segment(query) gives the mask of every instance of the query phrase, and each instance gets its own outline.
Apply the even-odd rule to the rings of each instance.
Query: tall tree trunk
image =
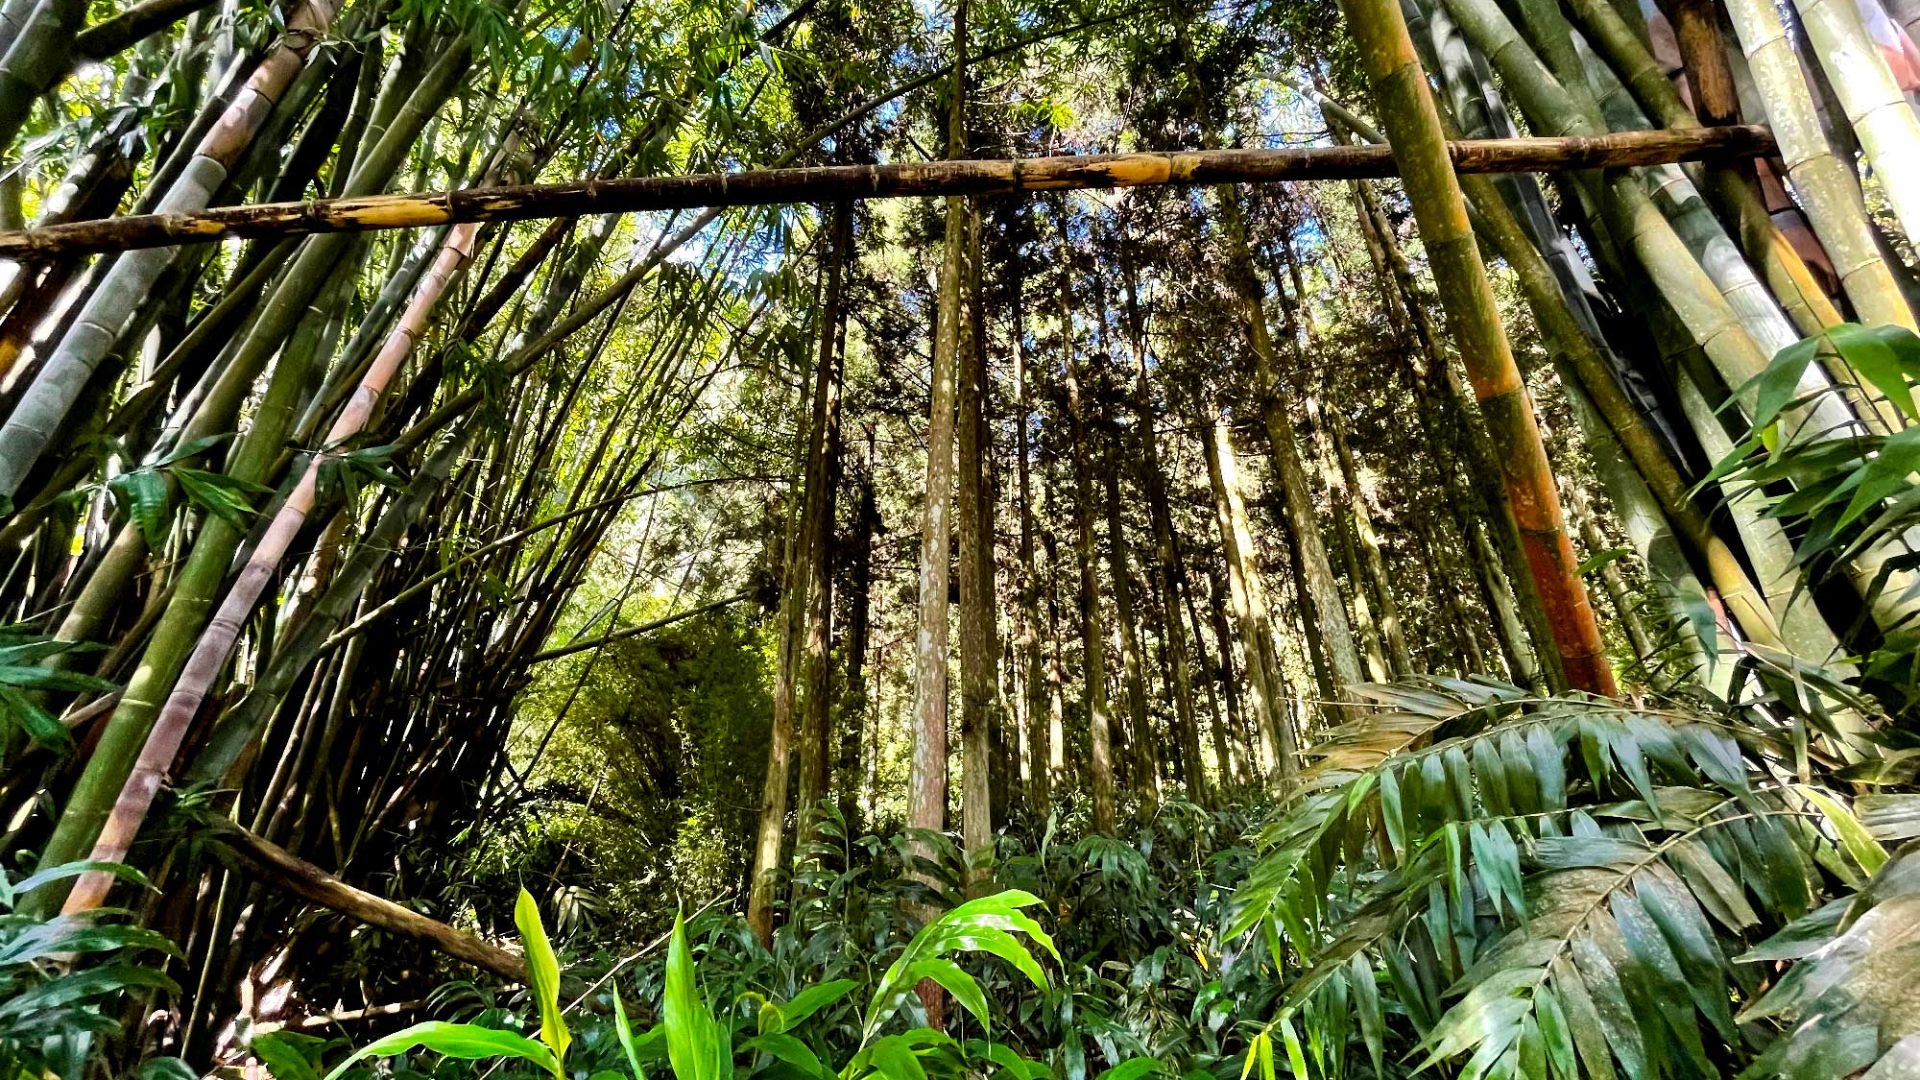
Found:
[[[1348,436],[1346,422],[1337,408],[1331,408],[1324,414],[1333,445],[1358,542],[1362,573],[1379,612],[1378,622],[1394,675],[1402,678],[1415,674],[1411,654],[1406,640],[1402,615],[1374,526],[1371,510],[1359,482],[1358,472]]]
[[[1352,630],[1327,554],[1292,421],[1286,409],[1287,397],[1281,363],[1266,316],[1263,287],[1255,270],[1236,191],[1223,192],[1220,205],[1231,260],[1230,283],[1241,301],[1241,316],[1255,359],[1260,411],[1269,441],[1275,483],[1279,491],[1285,527],[1306,585],[1301,600],[1303,614],[1312,624],[1310,655],[1324,712],[1331,718],[1343,716],[1348,687],[1365,681]]]
[[[958,358],[961,330],[967,212],[965,201],[958,196],[946,198],[943,258],[939,271],[930,386],[927,463],[920,557],[912,723],[912,756],[907,799],[907,825],[936,832],[945,828],[947,793],[947,735],[949,639],[949,602]],[[950,158],[964,157],[965,52],[968,0],[959,0],[954,16],[947,151]]]
[[[1077,557],[1080,575],[1081,633],[1084,651],[1084,699],[1090,738],[1089,763],[1093,832],[1105,835],[1114,834],[1116,821],[1113,761],[1111,757],[1111,721],[1105,670],[1105,632],[1103,627],[1095,535],[1096,500],[1091,458],[1088,408],[1081,383],[1079,358],[1074,343],[1070,289],[1070,260],[1066,258],[1066,228],[1064,213],[1060,223],[1062,247],[1060,302],[1066,388],[1069,408],[1076,497]]]
[[[871,625],[870,613],[874,537],[884,528],[878,510],[874,479],[874,432],[868,429],[866,454],[859,478],[853,540],[848,556],[847,624],[845,649],[843,694],[840,707],[841,748],[838,768],[841,812],[850,833],[859,833],[859,799],[863,737],[870,708],[866,671]],[[877,752],[869,747],[866,754]]]
[[[831,248],[826,254],[827,266],[813,423],[810,450],[820,456],[818,462],[809,462],[808,516],[805,637],[800,698],[805,710],[799,736],[796,801],[798,843],[808,842],[817,826],[820,804],[828,795],[830,739],[833,541],[835,532],[837,488],[842,475],[841,402],[844,359],[841,352],[846,317],[844,296],[847,267],[852,256],[852,204],[839,202],[830,212]]]
[[[1210,623],[1219,656],[1212,670],[1225,698],[1225,713],[1216,711],[1216,758],[1225,762],[1231,754],[1233,768],[1223,768],[1223,776],[1233,777],[1242,782],[1251,782],[1260,773],[1246,733],[1259,725],[1244,714],[1254,706],[1240,695],[1243,683],[1236,675],[1233,663],[1232,644],[1234,637],[1228,611],[1231,594],[1230,585],[1224,581],[1214,560],[1204,562],[1209,588],[1208,601]],[[1198,615],[1190,610],[1196,626],[1196,641],[1204,641],[1198,627]],[[1245,685],[1251,691],[1253,680],[1250,673]],[[1211,437],[1203,432],[1202,439]]]
[[[1016,630],[1016,657],[1023,673],[1025,739],[1028,756],[1026,768],[1028,795],[1039,817],[1045,818],[1050,802],[1050,741],[1047,722],[1049,701],[1047,665],[1041,642],[1040,590],[1041,580],[1036,561],[1036,544],[1031,466],[1030,425],[1032,414],[1028,390],[1024,296],[1024,279],[1016,279],[1012,291],[1012,372],[1015,403],[1015,455],[1019,526],[1018,624]]]
[[[1290,775],[1295,765],[1295,741],[1273,647],[1271,617],[1241,490],[1229,425],[1224,416],[1217,416],[1205,434],[1209,479],[1214,491],[1216,511],[1228,573],[1228,593],[1239,629],[1248,677],[1246,709],[1260,743],[1261,770],[1283,776]]]
[[[961,803],[963,847],[973,872],[967,878],[970,892],[985,888],[993,846],[992,775],[996,751],[990,714],[997,704],[998,654],[993,564],[994,552],[993,507],[986,469],[992,449],[987,419],[989,384],[982,321],[979,317],[979,214],[977,202],[969,202],[967,238],[967,289],[975,315],[962,335],[958,397],[958,509],[960,596],[961,743],[964,769]]]
[[[1113,581],[1114,610],[1122,651],[1122,669],[1128,704],[1128,737],[1134,752],[1130,764],[1132,785],[1151,806],[1159,798],[1158,759],[1145,680],[1143,654],[1131,575],[1131,557],[1121,512],[1120,446],[1116,440],[1108,448],[1104,480],[1109,571]]]

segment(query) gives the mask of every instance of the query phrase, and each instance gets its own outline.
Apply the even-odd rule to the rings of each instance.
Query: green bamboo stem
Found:
[[[1873,237],[1856,175],[1834,153],[1825,136],[1799,63],[1777,10],[1769,0],[1728,0],[1727,7],[1756,89],[1762,97],[1797,199],[1830,257],[1848,297],[1863,322],[1920,329]]]
[[[1569,681],[1577,689],[1610,696],[1617,691],[1599,630],[1579,575],[1552,476],[1530,402],[1502,326],[1445,145],[1439,116],[1396,0],[1344,0],[1347,14],[1403,177],[1452,332],[1497,445],[1514,518],[1521,531],[1533,577],[1553,628],[1554,638]]]
[[[87,7],[85,0],[39,0],[25,17],[0,58],[0,156],[8,152],[31,114],[36,101],[70,70],[73,40],[84,25]]]
[[[0,498],[12,499],[125,327],[129,324],[174,256],[169,250],[129,253],[116,260],[0,430]],[[288,18],[288,30],[251,75],[246,86],[202,139],[182,173],[167,190],[158,207],[166,213],[203,209],[225,182],[229,170],[270,115],[275,102],[303,67],[308,53],[333,20],[338,0],[304,0]]]
[[[1586,66],[1587,77],[1607,84],[1605,113],[1616,129],[1635,129],[1650,126],[1644,121],[1650,115],[1654,126],[1675,130],[1699,127],[1694,111],[1687,106],[1644,40],[1608,0],[1567,0],[1584,30],[1611,67]],[[1759,272],[1801,335],[1816,333],[1841,322],[1841,315],[1814,281],[1804,262],[1775,227],[1748,176],[1737,169],[1718,167],[1685,171],[1710,196],[1730,224],[1739,247]],[[1689,193],[1680,191],[1672,206],[1705,210]],[[1703,215],[1705,222],[1718,226],[1710,216]]]
[[[1871,39],[1852,0],[1793,0],[1814,53],[1834,89],[1895,214],[1910,238],[1920,237],[1920,118],[1901,92],[1876,44]]]
[[[332,448],[342,447],[364,430],[396,372],[426,332],[434,309],[471,258],[479,224],[456,225],[360,383],[328,431],[320,449],[309,460],[194,647],[165,702],[92,850],[93,861],[123,862],[203,700],[211,693],[243,628],[277,573],[288,549],[318,502],[318,481]],[[82,877],[69,895],[64,912],[90,911],[103,903],[114,879],[109,874],[95,873]]]
[[[1715,533],[1695,502],[1678,468],[1619,385],[1592,338],[1578,322],[1551,270],[1486,177],[1461,178],[1477,232],[1486,239],[1514,271],[1537,324],[1597,414],[1605,420],[1609,442],[1624,448],[1626,458],[1701,561],[1736,618],[1751,637],[1768,644],[1778,644],[1777,620],[1733,553]]]
[[[1729,693],[1735,645],[1716,619],[1712,625],[1713,647],[1709,652],[1699,635],[1693,606],[1708,604],[1707,593],[1693,570],[1658,503],[1638,473],[1629,467],[1612,432],[1578,386],[1579,379],[1564,379],[1566,396],[1592,454],[1596,473],[1609,496],[1613,512],[1652,581],[1654,589],[1674,627],[1680,631],[1677,637],[1689,667],[1687,677],[1722,697]]]
[[[174,592],[45,849],[41,864],[50,866],[80,858],[93,847],[136,766],[161,709],[198,642],[232,560],[245,534],[227,519],[210,515],[185,562]],[[230,452],[226,474],[244,484],[264,483],[296,418],[297,405],[309,388],[309,375],[321,360],[311,348],[279,349],[290,333],[325,323],[308,311],[311,300],[344,265],[351,238],[337,233],[307,243],[279,287],[263,303],[262,312],[228,368],[261,370],[275,353],[280,355],[246,429]],[[429,116],[450,96],[467,69],[471,46],[464,37],[452,41],[410,96],[413,100],[367,155],[348,185],[361,191],[382,189],[405,159]],[[64,901],[67,890],[51,889],[37,901],[48,905]]]

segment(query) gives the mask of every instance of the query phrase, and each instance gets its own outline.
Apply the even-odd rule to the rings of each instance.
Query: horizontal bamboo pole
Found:
[[[1007,194],[1048,190],[1382,178],[1398,175],[1389,146],[1359,145],[1271,149],[1057,156],[1027,159],[945,160],[911,164],[810,167],[728,173],[608,179],[225,207],[189,213],[139,215],[69,223],[0,234],[0,257],[26,261],[73,253],[106,252],[252,237],[423,227],[451,223],[517,220],[692,208],[822,202],[897,197]],[[1447,146],[1456,170],[1469,173],[1545,172],[1751,158],[1776,152],[1771,133],[1758,125],[1627,132],[1590,137],[1522,138],[1454,141]]]

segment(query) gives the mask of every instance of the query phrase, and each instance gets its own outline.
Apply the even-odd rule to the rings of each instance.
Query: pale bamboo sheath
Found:
[[[1920,119],[1900,91],[1883,56],[1869,36],[1852,0],[1795,0],[1813,50],[1831,82],[1897,217],[1910,238],[1920,238]]]
[[[219,677],[246,621],[277,575],[281,561],[315,505],[319,473],[329,453],[365,429],[382,394],[427,327],[433,309],[470,258],[479,224],[464,224],[452,229],[433,266],[417,289],[407,309],[331,427],[322,448],[311,459],[194,648],[104,826],[90,858],[100,861],[123,861],[201,705]],[[64,910],[69,913],[91,910],[103,903],[114,878],[96,872],[81,878],[69,896]]]
[[[1862,197],[1853,170],[1833,153],[1822,129],[1798,61],[1772,0],[1729,0],[1726,5],[1797,196],[1840,277],[1846,293],[1863,322],[1920,329],[1879,252],[1866,218]]]
[[[0,430],[0,497],[13,498],[101,363],[175,256],[171,250],[156,249],[125,254],[116,260]],[[307,54],[331,24],[339,0],[305,0],[290,14],[286,33],[255,70],[246,85],[203,138],[190,162],[159,202],[160,213],[195,211],[205,208],[226,179],[229,170],[272,113],[276,102],[305,64]]]

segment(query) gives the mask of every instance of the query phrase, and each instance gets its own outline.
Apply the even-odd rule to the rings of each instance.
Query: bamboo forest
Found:
[[[1147,1080],[1920,1078],[1920,0],[0,0],[0,1080]]]

